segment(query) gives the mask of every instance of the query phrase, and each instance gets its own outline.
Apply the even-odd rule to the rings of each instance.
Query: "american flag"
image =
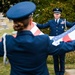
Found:
[[[75,25],[68,30],[60,35],[56,36],[49,36],[49,38],[55,41],[60,41],[58,42],[62,41],[67,42],[73,40],[75,40],[75,35],[74,37],[75,31]],[[36,36],[37,35],[44,35],[44,33],[40,31],[41,30],[37,27],[35,22],[32,22],[32,26],[30,31]]]

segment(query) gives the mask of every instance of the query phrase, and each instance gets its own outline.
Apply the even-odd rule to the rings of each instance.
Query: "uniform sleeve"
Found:
[[[46,28],[48,28],[50,25],[50,21],[47,22],[43,24],[37,24],[37,27],[41,29]]]
[[[0,43],[0,57],[3,56],[4,52],[3,48],[3,44],[1,40]]]
[[[54,42],[56,43],[55,45],[53,41],[49,41],[48,49],[48,53],[51,55],[63,54],[64,53],[70,52],[75,50],[75,41],[67,42],[62,42],[58,43],[60,42]]]
[[[67,21],[66,22],[67,27],[73,27],[71,26],[75,25],[75,22],[72,23]]]

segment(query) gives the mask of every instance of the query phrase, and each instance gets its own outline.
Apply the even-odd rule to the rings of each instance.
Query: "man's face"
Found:
[[[54,17],[55,19],[59,19],[61,15],[60,13],[54,13]]]

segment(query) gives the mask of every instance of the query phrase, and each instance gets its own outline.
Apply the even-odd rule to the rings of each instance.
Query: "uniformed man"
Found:
[[[53,11],[54,15],[53,13],[54,17],[54,19],[53,20],[49,20],[47,23],[43,24],[38,24],[36,25],[40,28],[48,28],[49,26],[50,30],[50,36],[56,36],[62,33],[66,30],[67,30],[67,26],[68,27],[74,26],[72,25],[74,24],[67,21],[65,20],[67,19],[63,19],[59,18],[61,17],[62,10],[59,8],[54,8]],[[54,61],[54,65],[55,75],[64,75],[65,69],[65,54],[60,55],[62,54],[58,55],[54,55],[53,57]],[[59,66],[60,64],[60,68]]]
[[[7,55],[8,58],[11,66],[11,70],[10,75],[49,75],[47,67],[47,63],[46,62],[48,55],[52,55],[61,54],[67,52],[74,51],[75,49],[75,41],[67,42],[68,43],[60,42],[62,43],[58,42],[59,43],[55,42],[52,42],[54,41],[50,40],[48,35],[44,35],[34,36],[31,32],[30,30],[31,28],[32,14],[36,8],[35,4],[29,1],[24,1],[26,2],[21,2],[15,5],[8,10],[6,14],[8,18],[13,20],[14,25],[13,26],[14,30],[18,31],[17,32],[17,36],[15,37],[14,37],[11,35],[6,35],[6,40],[4,37],[0,43],[0,56]],[[6,42],[6,44],[3,43]],[[6,47],[6,51],[5,49]]]

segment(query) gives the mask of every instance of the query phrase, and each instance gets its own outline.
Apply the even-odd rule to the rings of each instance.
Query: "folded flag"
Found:
[[[75,31],[75,24],[74,26],[70,28],[70,29],[63,33],[59,35],[54,37],[53,40],[56,41],[62,41],[66,42],[70,41],[75,40],[75,35],[74,37]]]
[[[49,36],[49,38],[55,41],[60,41],[58,42],[62,41],[67,42],[73,40],[75,40],[75,35],[74,37],[75,31],[75,24],[74,26],[70,28],[70,29],[63,33],[57,36]],[[44,33],[40,31],[41,30],[37,27],[35,22],[32,22],[32,26],[30,31],[36,36],[37,35],[44,35]]]
[[[58,42],[62,41],[67,42],[73,40],[75,40],[75,35],[74,37],[75,31],[75,24],[74,26],[70,28],[70,29],[63,33],[57,36],[49,36],[50,39],[54,41],[60,41]],[[34,22],[32,22],[30,31],[36,36],[39,35],[44,35],[44,33],[38,28],[36,23]],[[18,32],[13,32],[13,36],[16,37],[16,35],[14,35]]]

